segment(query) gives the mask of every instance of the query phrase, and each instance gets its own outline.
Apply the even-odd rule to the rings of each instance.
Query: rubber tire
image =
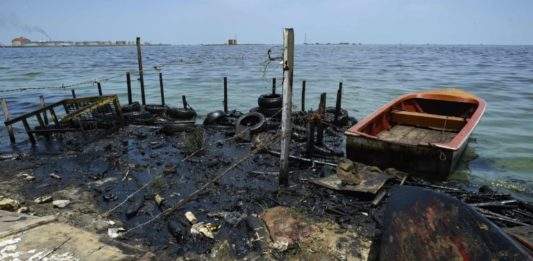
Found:
[[[160,115],[166,112],[168,108],[166,105],[148,104],[144,106],[144,109],[152,114],[159,115]]]
[[[238,118],[236,122],[235,127],[238,133],[239,132],[247,128],[249,128],[250,133],[258,133],[264,130],[265,130],[267,123],[264,115],[258,112],[251,112],[245,114]]]
[[[139,102],[133,102],[133,103],[122,106],[121,111],[125,113],[137,111],[139,111],[141,110],[141,106]]]
[[[168,110],[167,108],[166,114],[170,117],[174,119],[190,119],[196,116],[198,114],[193,109],[175,108],[169,108]]]
[[[282,95],[278,94],[263,94],[265,95],[261,95],[258,99],[258,104],[261,109],[277,108],[281,108],[282,106]]]
[[[175,123],[171,124],[164,124],[160,131],[163,133],[167,135],[172,135],[179,132],[188,131],[192,130],[195,126],[193,123]]]
[[[144,112],[131,112],[123,113],[124,120],[125,119],[131,121],[144,121],[151,120],[153,119],[152,115],[148,112],[146,111],[142,111]]]
[[[266,117],[270,117],[281,118],[282,112],[281,108],[260,108],[259,112],[263,114]]]
[[[203,124],[206,125],[211,125],[218,124],[220,120],[228,116],[226,114],[224,111],[218,110],[216,111],[215,111],[208,113],[205,119]]]

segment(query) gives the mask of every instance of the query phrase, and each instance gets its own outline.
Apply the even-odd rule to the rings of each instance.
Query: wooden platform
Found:
[[[388,130],[383,131],[378,134],[377,137],[382,140],[407,144],[416,145],[422,143],[444,143],[448,142],[455,137],[457,133],[453,132],[429,129],[403,125],[396,125]]]

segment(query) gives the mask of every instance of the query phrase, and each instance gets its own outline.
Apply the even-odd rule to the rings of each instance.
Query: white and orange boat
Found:
[[[485,111],[486,104],[484,100],[460,89],[451,88],[447,89],[415,93],[404,95],[385,105],[346,131],[347,157],[353,160],[384,168],[392,167],[408,172],[413,175],[422,176],[433,179],[442,179],[448,176],[456,167],[459,159],[467,147],[468,139]]]

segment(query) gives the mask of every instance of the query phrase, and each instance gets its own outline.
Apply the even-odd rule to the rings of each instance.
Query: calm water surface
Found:
[[[466,182],[472,187],[485,183],[530,201],[533,196],[533,46],[445,46],[423,45],[296,45],[294,96],[299,97],[302,79],[307,81],[307,108],[317,108],[320,92],[328,93],[328,104],[333,105],[339,80],[344,82],[343,106],[352,115],[360,119],[395,97],[409,92],[456,86],[464,89],[486,100],[488,104],[486,113],[474,133],[466,157],[473,160],[462,166],[451,179]],[[154,67],[160,66],[164,76],[166,102],[170,105],[180,105],[182,95],[187,95],[189,103],[203,116],[210,111],[222,108],[222,86],[224,76],[229,77],[229,107],[244,111],[256,105],[258,95],[270,91],[272,77],[281,77],[281,68],[278,62],[272,62],[265,68],[266,53],[269,48],[278,56],[282,47],[271,45],[243,45],[239,46],[163,46],[143,47],[147,103],[159,103],[159,87],[158,72]],[[18,115],[38,107],[38,95],[44,95],[48,103],[70,96],[70,89],[47,88],[111,77],[115,78],[102,81],[104,94],[119,94],[122,103],[127,103],[125,76],[126,70],[136,74],[136,47],[98,47],[94,48],[56,48],[0,49],[0,96],[7,98],[11,115]],[[89,83],[73,87],[79,96],[97,95],[96,85]],[[0,152],[11,151],[5,128],[0,126]],[[140,100],[137,76],[133,76],[134,100]],[[15,128],[19,142],[27,139],[21,125]],[[48,87],[41,89],[20,91],[20,88]],[[294,104],[300,105],[298,97]]]

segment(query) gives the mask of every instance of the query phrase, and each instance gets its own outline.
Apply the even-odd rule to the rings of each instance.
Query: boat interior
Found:
[[[414,145],[420,144],[441,143],[446,143],[452,140],[459,131],[463,128],[477,108],[477,103],[450,101],[422,98],[412,98],[398,102],[377,116],[362,129],[362,132],[382,140]]]

